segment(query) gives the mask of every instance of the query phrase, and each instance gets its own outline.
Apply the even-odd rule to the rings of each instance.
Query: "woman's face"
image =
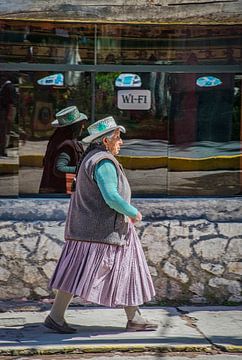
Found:
[[[79,135],[79,137],[82,133],[85,127],[85,124],[83,120],[81,123],[81,125]]]
[[[85,125],[84,121],[80,121],[80,122],[75,123],[71,125],[70,124],[70,128],[72,132],[72,138],[74,139],[78,139],[78,137],[82,134],[83,128],[84,130]]]
[[[106,148],[112,155],[116,155],[119,153],[121,145],[123,144],[123,142],[120,136],[120,130],[118,129],[116,129],[112,135],[112,136],[108,138],[104,138],[104,140],[103,141]]]

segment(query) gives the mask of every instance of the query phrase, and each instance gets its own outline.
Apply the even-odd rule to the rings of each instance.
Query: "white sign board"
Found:
[[[124,110],[149,110],[151,106],[151,94],[150,90],[119,90],[117,93],[117,105],[119,109]]]

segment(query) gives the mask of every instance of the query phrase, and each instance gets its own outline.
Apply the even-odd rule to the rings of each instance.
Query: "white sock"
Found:
[[[69,293],[65,292],[61,290],[58,290],[56,295],[54,303],[51,309],[50,316],[55,322],[61,325],[64,323],[64,315],[67,308],[72,299],[73,295]]]
[[[128,320],[138,324],[143,324],[147,322],[141,315],[141,314],[140,310],[138,306],[126,306],[128,307],[124,307],[126,314]]]

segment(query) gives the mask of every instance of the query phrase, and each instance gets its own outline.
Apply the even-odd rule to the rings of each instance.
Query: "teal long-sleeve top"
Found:
[[[75,173],[76,171],[76,166],[71,166],[67,165],[69,164],[71,159],[69,155],[67,153],[63,152],[58,156],[56,163],[56,169],[61,172],[66,173]]]
[[[123,199],[118,192],[118,181],[117,172],[115,166],[112,161],[106,159],[101,161],[96,165],[94,173],[94,178],[98,186],[105,201],[108,206],[116,211],[129,217],[135,217],[139,211],[135,207],[130,204]]]

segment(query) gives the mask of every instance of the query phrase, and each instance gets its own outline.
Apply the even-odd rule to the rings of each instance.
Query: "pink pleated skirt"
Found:
[[[151,300],[155,293],[152,280],[139,238],[132,223],[130,224],[126,239],[126,245],[120,246],[84,241],[67,240],[65,244],[53,275],[48,286],[53,289],[58,289],[72,294],[78,296],[85,301],[110,307],[125,306],[135,306],[140,305]]]

